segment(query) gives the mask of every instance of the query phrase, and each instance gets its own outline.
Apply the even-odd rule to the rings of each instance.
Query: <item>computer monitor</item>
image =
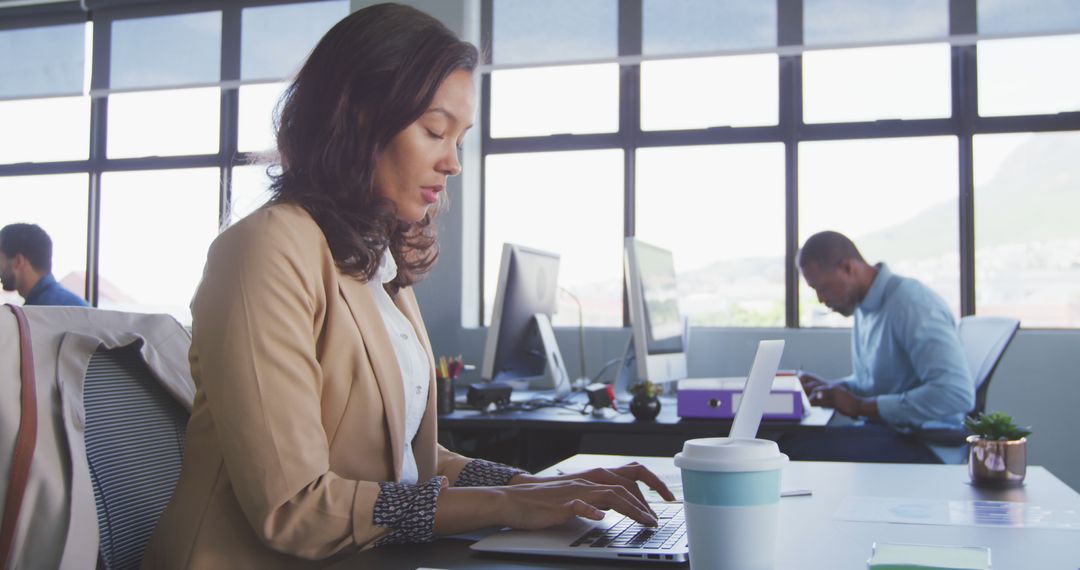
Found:
[[[485,381],[527,380],[529,389],[542,390],[556,390],[556,397],[565,397],[570,391],[569,378],[551,326],[551,318],[556,310],[557,282],[559,263],[559,255],[513,244],[504,244],[491,323],[488,329],[481,376]]]
[[[644,378],[657,384],[687,378],[688,325],[679,308],[677,284],[672,252],[631,237],[625,239],[624,272],[628,296],[631,334],[616,380],[615,390],[617,396],[626,398],[629,387]]]

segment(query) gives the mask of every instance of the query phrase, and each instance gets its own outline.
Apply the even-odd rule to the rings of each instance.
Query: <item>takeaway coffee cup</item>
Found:
[[[774,563],[780,490],[781,471],[788,459],[772,441],[759,439],[704,438],[686,441],[682,452],[675,455],[674,464],[681,469],[691,568],[695,570],[740,570],[772,568]]]

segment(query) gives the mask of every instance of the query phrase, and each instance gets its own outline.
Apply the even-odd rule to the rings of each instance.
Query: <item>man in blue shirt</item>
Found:
[[[938,460],[916,434],[921,430],[961,427],[964,416],[974,406],[974,384],[963,353],[953,315],[941,297],[916,280],[893,274],[883,262],[872,266],[866,262],[850,239],[836,232],[822,232],[810,237],[798,255],[798,263],[803,276],[823,304],[845,316],[855,315],[852,336],[852,375],[830,382],[809,373],[800,378],[813,404],[831,408],[849,417],[867,419],[865,424],[852,428],[829,429],[813,438],[793,438],[788,443],[797,458],[918,462]]]
[[[89,306],[82,298],[67,290],[55,280],[51,272],[52,256],[52,241],[46,232],[35,224],[11,224],[0,229],[0,281],[5,291],[17,291],[24,299],[25,305],[54,305]]]

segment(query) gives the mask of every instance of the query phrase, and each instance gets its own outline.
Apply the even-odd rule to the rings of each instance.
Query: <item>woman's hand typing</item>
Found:
[[[664,483],[652,472],[638,463],[631,463],[620,467],[607,469],[598,468],[576,473],[547,477],[524,474],[515,475],[507,486],[487,487],[447,488],[440,493],[434,532],[440,535],[454,534],[488,526],[499,525],[522,529],[539,529],[555,525],[579,516],[596,520],[603,518],[605,510],[614,510],[644,525],[656,526],[656,519],[638,487],[638,481],[645,483],[667,500],[675,500],[674,496]]]
[[[641,498],[631,493],[622,485],[597,483],[584,479],[568,479],[535,483],[525,483],[498,488],[502,494],[502,504],[500,510],[503,514],[503,524],[518,529],[540,529],[561,523],[578,516],[596,520],[603,519],[605,510],[615,510],[644,525],[656,526],[655,514]]]
[[[562,481],[576,479],[582,479],[596,483],[623,486],[643,503],[647,502],[638,487],[639,481],[656,491],[667,501],[674,501],[675,497],[661,479],[646,467],[636,462],[632,462],[619,467],[611,468],[596,468],[580,472],[547,477],[525,474],[516,475],[508,482],[512,485],[550,481]]]

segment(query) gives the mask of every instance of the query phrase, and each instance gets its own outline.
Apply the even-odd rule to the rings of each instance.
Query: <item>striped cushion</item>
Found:
[[[110,569],[137,568],[157,521],[169,500],[179,477],[188,415],[185,409],[163,390],[143,360],[137,344],[111,350],[99,349],[90,360],[84,387],[85,426],[85,442],[97,508],[100,535],[99,566]]]

